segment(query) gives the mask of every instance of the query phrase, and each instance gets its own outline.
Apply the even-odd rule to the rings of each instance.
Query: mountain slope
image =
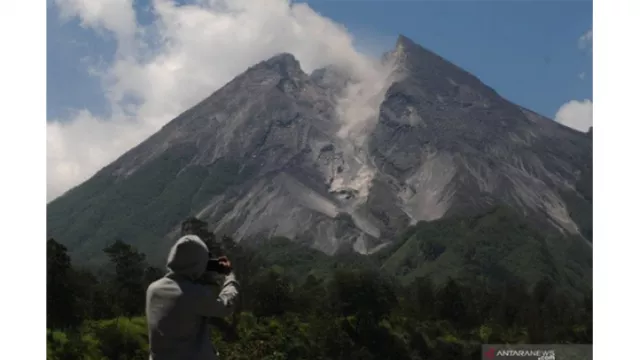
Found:
[[[237,238],[257,234],[326,239],[330,242],[316,242],[315,246],[331,253],[343,242],[367,237],[366,233],[353,231],[332,220],[340,213],[340,204],[329,194],[324,178],[336,170],[315,164],[333,147],[332,138],[339,128],[333,109],[336,105],[330,90],[311,81],[291,54],[281,54],[251,68],[209,97],[168,124],[147,140],[102,170],[92,178],[48,205],[48,233],[68,244],[74,257],[84,259],[98,256],[107,243],[119,238],[130,242],[147,253],[163,253],[172,239],[168,236],[185,216],[194,214],[216,223],[218,232],[234,232]]]
[[[472,75],[401,36],[398,41],[398,62],[408,75],[391,86],[381,107],[379,120],[371,137],[371,151],[381,172],[390,175],[404,209],[413,221],[434,219],[463,212],[479,212],[500,203],[516,206],[524,215],[533,215],[540,226],[552,226],[571,234],[581,233],[570,213],[565,197],[577,202],[584,197],[574,189],[586,165],[591,164],[592,142],[588,136],[551,121],[507,101]]]
[[[509,207],[496,207],[486,212],[475,216],[446,218],[428,222],[422,221],[408,228],[394,243],[373,255],[367,256],[351,253],[343,253],[331,256],[286,239],[274,238],[259,244],[257,250],[269,264],[279,266],[293,278],[303,282],[310,273],[322,279],[335,268],[380,269],[408,285],[422,278],[426,278],[436,286],[446,283],[450,278],[474,286],[480,281],[488,286],[522,284],[531,285],[547,279],[552,281],[556,286],[569,294],[579,295],[592,288],[592,251],[588,244],[578,237],[554,237],[546,236],[535,229]]]
[[[497,206],[486,213],[470,217],[457,217],[437,220],[432,222],[421,222],[410,228],[396,244],[376,255],[382,262],[382,268],[409,283],[417,278],[427,277],[435,283],[443,283],[450,278],[471,282],[481,279],[488,280],[493,283],[516,283],[533,284],[546,278],[551,280],[558,286],[577,294],[592,287],[592,250],[583,240],[576,236],[562,237],[549,237],[539,232],[509,208]]]
[[[292,54],[281,54],[255,65],[96,174],[92,178],[48,204],[48,234],[66,245],[75,261],[99,261],[102,247],[118,238],[132,244],[159,262],[174,239],[180,221],[193,214],[215,225],[215,231],[233,235],[237,240],[284,236],[331,254],[346,248],[367,254],[379,250],[415,222],[484,212],[497,204],[505,204],[548,232],[589,238],[591,219],[590,169],[592,140],[590,136],[572,130],[511,103],[470,74],[401,36],[394,51],[387,55],[376,76],[364,80],[344,69],[331,67],[305,74]]]

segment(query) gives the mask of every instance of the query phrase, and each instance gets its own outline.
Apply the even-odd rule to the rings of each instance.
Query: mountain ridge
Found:
[[[96,249],[117,238],[131,238],[144,252],[161,254],[171,242],[180,221],[192,214],[214,223],[217,232],[233,234],[235,238],[286,236],[331,254],[346,246],[365,254],[390,242],[410,224],[465,213],[477,213],[504,202],[550,231],[582,235],[589,232],[589,214],[577,222],[570,210],[592,206],[575,188],[590,161],[591,139],[504,99],[475,76],[400,35],[395,50],[385,57],[389,67],[368,83],[361,83],[346,70],[333,66],[306,74],[293,54],[281,53],[254,65],[93,176],[48,205],[48,233],[69,246],[73,257],[79,260],[100,253]],[[337,219],[339,215],[353,219],[346,228]]]

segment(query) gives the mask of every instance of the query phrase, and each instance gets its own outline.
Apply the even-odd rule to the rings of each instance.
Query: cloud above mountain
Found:
[[[107,116],[95,114],[86,109],[77,109],[69,119],[49,119],[47,126],[47,197],[51,200],[84,180],[153,133],[181,112],[189,108],[251,66],[282,51],[292,53],[299,61],[306,72],[331,64],[343,66],[354,71],[364,79],[377,76],[377,69],[373,60],[357,50],[354,45],[354,40],[346,28],[315,12],[305,4],[292,4],[286,0],[193,0],[184,5],[168,0],[152,0],[151,11],[145,13],[151,21],[140,21],[142,9],[136,8],[133,0],[57,0],[53,2],[61,14],[61,21],[78,20],[81,26],[90,29],[105,39],[115,39],[116,45],[111,62],[104,64],[101,59],[94,59],[87,71],[99,77],[110,110]]]
[[[586,99],[582,101],[572,100],[562,105],[557,112],[555,116],[555,120],[562,124],[583,132],[587,132],[593,125],[593,104],[591,100]]]
[[[555,120],[558,122],[575,129],[586,133],[593,125],[593,105],[592,100],[588,99],[582,100],[572,100],[565,103],[558,109],[555,115]],[[578,38],[578,48],[585,51],[592,49],[593,35],[593,31],[590,29]],[[586,71],[578,74],[579,79],[584,80],[587,75]]]

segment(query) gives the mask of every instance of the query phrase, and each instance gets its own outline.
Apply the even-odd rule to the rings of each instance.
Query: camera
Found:
[[[219,273],[223,273],[227,271],[227,269],[217,260],[219,259],[209,259],[207,265],[207,271],[210,271]]]

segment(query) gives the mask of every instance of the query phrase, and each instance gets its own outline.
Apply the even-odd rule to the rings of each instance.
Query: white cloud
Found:
[[[586,133],[593,124],[593,105],[591,100],[586,99],[583,101],[571,100],[560,107],[555,116],[555,120],[562,124]]]
[[[281,52],[289,52],[296,56],[305,71],[332,64],[343,65],[357,71],[362,78],[371,78],[379,72],[372,60],[355,50],[352,37],[345,28],[316,13],[305,4],[291,4],[286,0],[195,0],[187,5],[177,5],[169,0],[153,0],[154,20],[150,25],[142,26],[136,22],[136,14],[131,0],[55,0],[65,18],[77,17],[82,25],[117,40],[117,48],[113,63],[90,70],[102,77],[104,92],[113,113],[107,118],[100,118],[88,110],[79,109],[72,119],[51,119],[47,126],[47,188],[49,201],[78,184],[156,131],[167,122],[254,64]]]
[[[555,118],[556,121],[570,127],[586,133],[593,124],[593,105],[591,100],[586,99],[582,101],[572,100],[562,105],[556,113]],[[589,30],[578,39],[578,45],[581,50],[592,49],[593,34],[593,30]],[[587,75],[586,71],[578,74],[579,79],[584,80]]]
[[[580,37],[578,41],[578,45],[580,49],[591,49],[593,41],[593,30],[590,29],[584,34]]]

